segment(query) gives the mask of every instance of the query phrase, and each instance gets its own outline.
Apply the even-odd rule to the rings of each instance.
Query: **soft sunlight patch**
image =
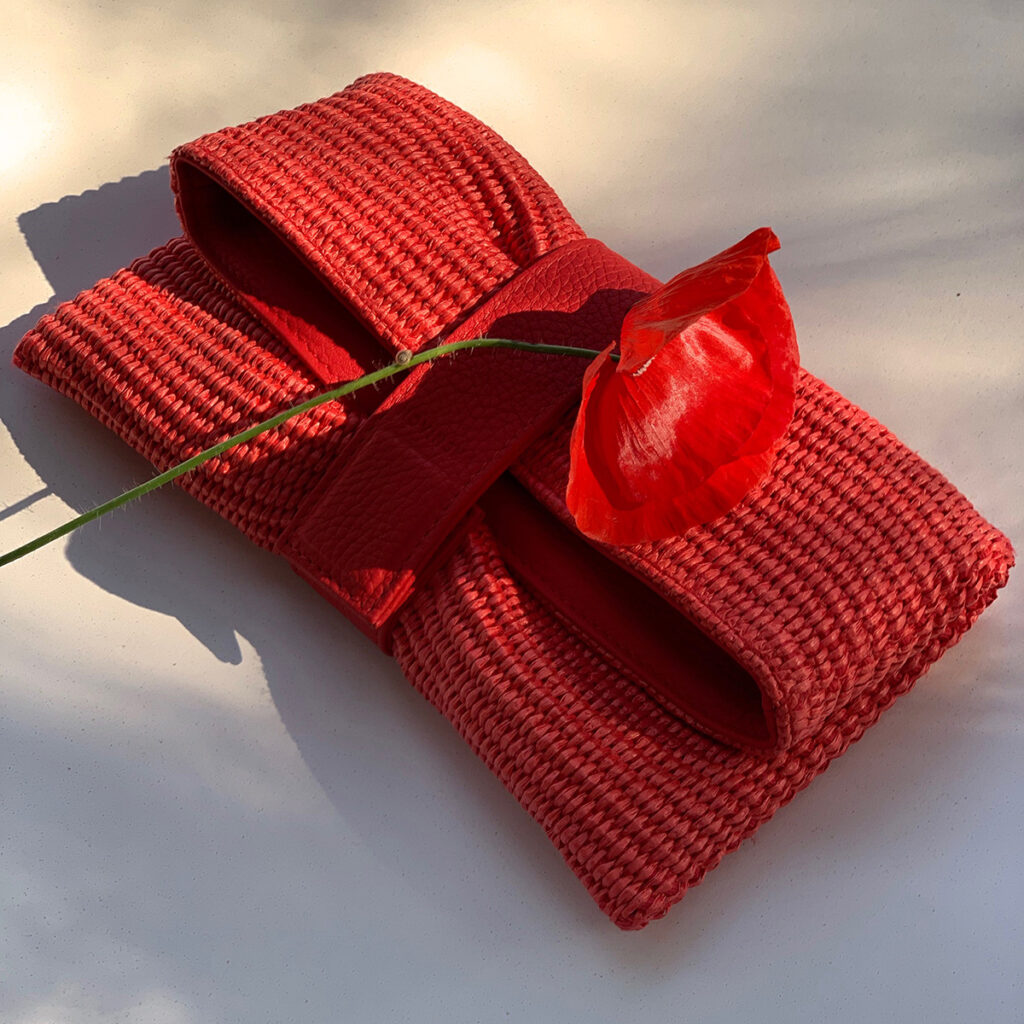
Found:
[[[486,117],[486,110],[479,109],[490,101],[506,110],[515,104],[531,106],[536,100],[529,75],[515,60],[501,50],[477,43],[452,40],[449,45],[441,47],[434,57],[420,62],[420,77],[441,93],[461,98],[467,107],[472,105],[477,116]]]
[[[42,99],[25,85],[0,81],[0,174],[8,174],[23,166],[42,146],[53,130],[53,124],[48,107]]]

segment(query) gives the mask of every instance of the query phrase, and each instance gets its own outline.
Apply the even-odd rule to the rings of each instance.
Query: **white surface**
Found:
[[[1022,1021],[1024,702],[1020,571],[975,628],[869,734],[660,922],[635,935],[613,929],[536,826],[392,665],[285,567],[180,493],[168,491],[2,571],[0,694],[0,1019],[15,1024],[403,1021]],[[784,242],[773,261],[793,308],[805,365],[874,414],[942,470],[1021,547],[1022,293],[1022,7],[1013,3],[728,3],[310,4],[136,4],[38,1],[7,12],[0,76],[0,269],[0,439],[0,548],[9,548],[147,476],[147,465],[75,406],[9,367],[12,346],[43,311],[175,233],[164,161],[179,141],[335,91],[368,70],[392,70],[422,82],[490,122],[538,166],[588,231],[663,278],[769,223]]]

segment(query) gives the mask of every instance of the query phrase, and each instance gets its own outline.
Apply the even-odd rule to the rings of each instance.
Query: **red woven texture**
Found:
[[[725,516],[669,542],[606,551],[669,597],[711,637],[751,671],[774,710],[780,748],[815,735],[837,709],[900,669],[910,650],[949,628],[945,619],[963,608],[983,607],[1005,581],[1014,554],[1005,536],[988,524],[945,477],[899,441],[882,424],[802,369],[796,412],[768,481]],[[565,422],[521,461],[515,472],[563,521],[570,521],[564,502],[570,422]]]
[[[480,121],[425,89],[390,74],[366,76],[335,96],[204,137],[179,148],[173,167],[197,166],[240,195],[358,316],[393,348],[420,349],[473,308],[480,299],[557,244],[584,236],[553,191],[511,146]]]
[[[721,745],[664,713],[629,676],[566,629],[563,622],[511,579],[484,527],[479,529],[418,597],[395,638],[396,656],[414,685],[433,701],[547,832],[605,912],[622,928],[638,928],[661,916],[728,853],[842,753],[941,653],[959,639],[1005,583],[1013,555],[1009,545],[941,475],[825,384],[804,372],[794,422],[771,484],[726,517],[672,541],[623,553],[636,570],[674,593],[701,626],[789,703],[794,743],[765,755]],[[564,480],[568,456],[567,433],[551,435],[516,471],[524,480]],[[561,504],[564,485],[549,497],[552,508]]]
[[[661,915],[693,884],[840,753],[968,627],[1004,583],[1013,558],[1009,543],[937,472],[861,411],[809,374],[803,374],[795,419],[771,479],[727,516],[671,542],[606,552],[675,604],[756,677],[779,723],[778,749],[766,754],[744,753],[709,739],[666,713],[626,673],[511,577],[481,521],[410,603],[394,635],[395,654],[412,683],[439,708],[544,828],[606,913],[621,927],[636,928]],[[223,183],[381,337],[380,363],[395,346],[422,348],[540,254],[583,235],[555,195],[517,153],[478,121],[420,87],[391,75],[374,75],[325,100],[201,139],[178,152],[182,161]],[[15,363],[77,401],[163,468],[309,394],[314,374],[223,282],[232,268],[209,269],[189,240],[177,239],[46,316],[16,350]],[[236,448],[184,479],[184,486],[263,546],[273,547],[302,502],[351,437],[360,415],[354,403],[334,403]],[[563,520],[568,421],[533,447],[513,470],[535,496]]]
[[[24,338],[15,351],[14,363],[80,404],[162,470],[317,392],[297,358],[248,314],[218,282],[187,240],[179,237],[48,314]],[[341,403],[330,403],[286,422],[282,427],[236,447],[178,480],[182,487],[236,525],[259,545],[270,547],[358,421]]]

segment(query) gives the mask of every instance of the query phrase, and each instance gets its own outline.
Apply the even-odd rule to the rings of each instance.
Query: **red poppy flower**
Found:
[[[768,474],[777,444],[792,419],[799,356],[790,312],[767,256],[780,247],[772,230],[763,227],[716,256],[680,274],[629,310],[622,325],[619,362],[612,360],[613,344],[589,365],[584,378],[582,404],[573,429],[567,503],[582,533],[611,544],[631,544],[679,535],[695,525],[715,519],[733,507]]]

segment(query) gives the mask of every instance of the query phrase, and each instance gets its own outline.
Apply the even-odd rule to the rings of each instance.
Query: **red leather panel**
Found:
[[[313,493],[278,549],[303,575],[385,650],[394,618],[474,502],[532,441],[549,429],[578,398],[587,359],[504,350],[481,350],[442,358],[413,370],[363,425]],[[513,278],[445,338],[452,341],[481,336],[502,337],[599,349],[615,340],[627,308],[659,283],[596,240],[585,239],[564,244]]]

